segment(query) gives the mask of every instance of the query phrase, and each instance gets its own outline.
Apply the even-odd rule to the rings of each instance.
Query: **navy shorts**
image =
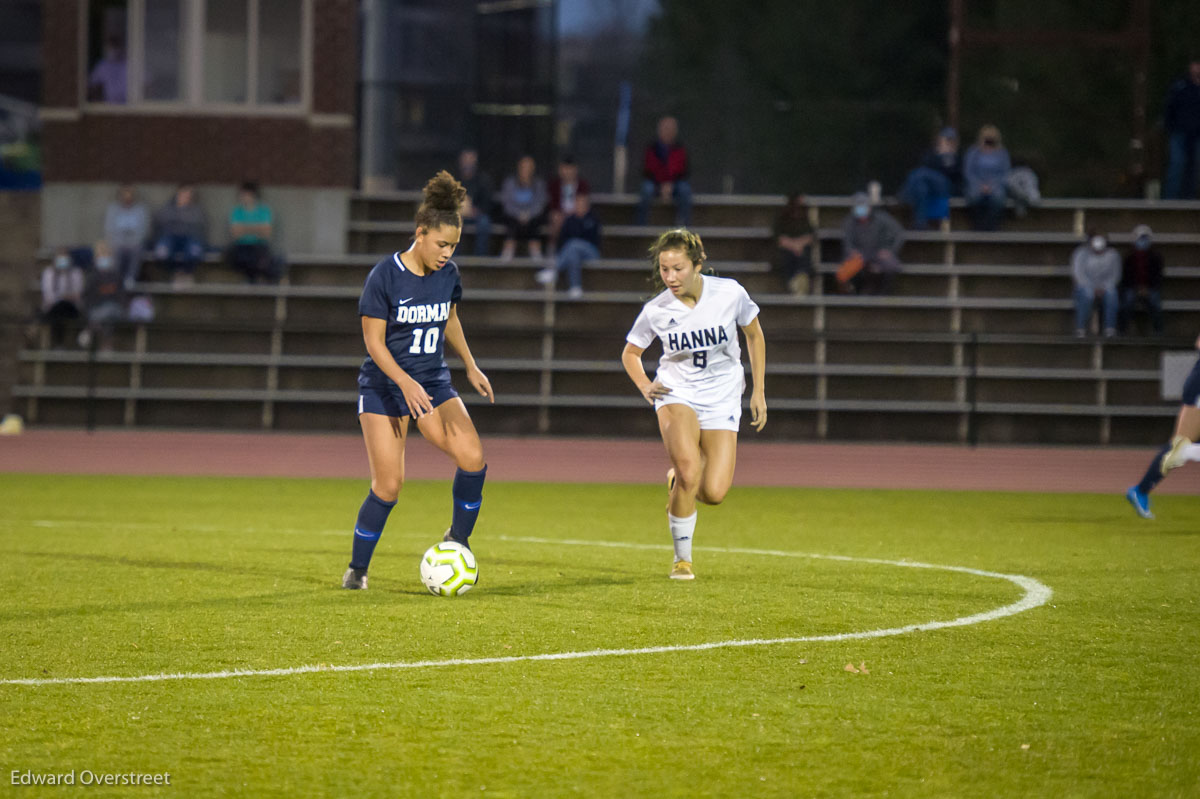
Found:
[[[1197,361],[1183,384],[1182,395],[1182,404],[1192,406],[1200,407],[1200,360]]]
[[[369,386],[359,386],[358,414],[371,413],[398,418],[412,415],[402,394],[398,388]],[[423,383],[422,386],[432,399],[432,404],[434,408],[459,395],[448,380]]]

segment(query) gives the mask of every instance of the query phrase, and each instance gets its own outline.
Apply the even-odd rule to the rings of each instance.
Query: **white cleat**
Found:
[[[1187,460],[1186,453],[1189,446],[1193,443],[1183,436],[1175,436],[1172,441],[1171,449],[1164,456],[1161,463],[1161,471],[1164,476],[1170,471],[1183,465]]]
[[[342,588],[354,590],[367,590],[367,569],[360,569],[348,568],[343,577]]]

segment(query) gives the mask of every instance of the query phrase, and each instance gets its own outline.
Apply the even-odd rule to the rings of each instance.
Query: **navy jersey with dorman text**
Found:
[[[387,323],[385,340],[387,348],[400,367],[418,383],[449,380],[449,370],[444,358],[444,334],[451,307],[459,302],[462,292],[458,266],[450,260],[440,269],[419,277],[404,266],[398,252],[376,264],[367,277],[359,304],[359,316],[385,319]],[[395,384],[368,355],[359,371],[359,386],[396,388]]]

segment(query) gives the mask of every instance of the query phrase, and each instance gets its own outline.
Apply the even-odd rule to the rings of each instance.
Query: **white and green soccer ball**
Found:
[[[456,542],[442,541],[430,547],[423,556],[420,565],[420,575],[422,582],[433,595],[451,597],[460,595],[471,589],[478,580],[478,568],[474,555],[470,549]]]

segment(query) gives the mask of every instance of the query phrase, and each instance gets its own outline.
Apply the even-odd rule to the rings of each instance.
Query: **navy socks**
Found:
[[[486,465],[476,473],[457,469],[452,486],[453,507],[452,514],[451,537],[465,544],[475,527],[482,501],[482,491],[487,469]],[[355,527],[350,568],[367,570],[376,546],[395,502],[385,502],[370,491],[360,508]]]
[[[486,464],[481,470],[473,472],[457,469],[452,485],[452,520],[450,536],[461,543],[466,543],[476,523],[481,505],[483,487],[487,470]]]
[[[378,498],[373,492],[369,492],[359,511],[354,533],[352,556],[349,566],[355,569],[366,569],[369,565],[373,552],[385,526],[389,513],[395,505],[395,501],[388,503]]]
[[[1171,449],[1171,444],[1169,443],[1162,447],[1152,461],[1147,471],[1138,485],[1137,489],[1144,494],[1149,494],[1164,477],[1161,470],[1162,461],[1165,456]]]

